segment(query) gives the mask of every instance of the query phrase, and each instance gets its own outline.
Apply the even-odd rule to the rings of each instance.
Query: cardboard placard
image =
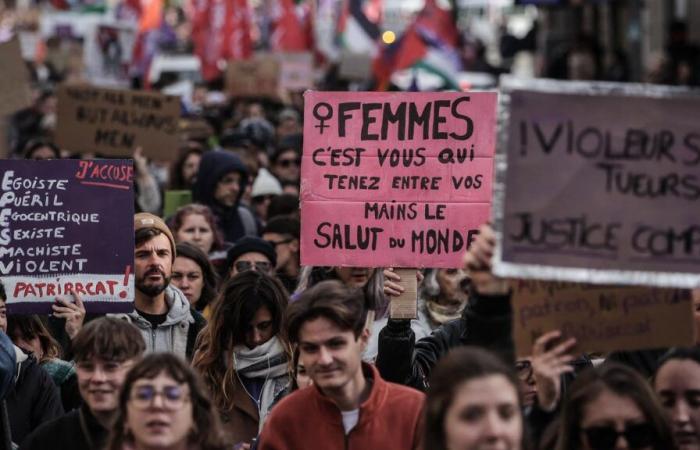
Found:
[[[401,278],[400,285],[404,288],[404,292],[400,295],[396,297],[391,297],[390,306],[390,318],[395,319],[417,319],[417,286],[416,269],[396,269],[395,271]]]
[[[0,80],[2,80],[2,89],[0,89],[0,155],[8,155],[9,151],[7,147],[7,139],[5,135],[9,118],[13,113],[30,105],[31,101],[31,92],[29,83],[30,77],[22,57],[19,39],[15,38],[7,42],[0,43]]]
[[[279,54],[280,64],[280,75],[279,83],[281,88],[293,91],[301,91],[314,87],[314,81],[313,56],[311,52],[301,52],[299,53],[283,53]]]
[[[31,92],[29,83],[30,77],[29,73],[23,60],[19,40],[15,38],[7,42],[0,43],[0,73],[0,80],[2,80],[2,89],[0,89],[0,113],[5,115],[30,105],[31,101]]]
[[[6,160],[0,162],[2,177],[0,186],[0,271],[7,298],[9,313],[51,313],[51,305],[57,296],[69,296],[71,291],[81,295],[88,312],[121,312],[133,310],[134,289],[133,262],[134,237],[133,232],[133,168],[131,160],[70,160],[42,161]]]
[[[94,152],[108,156],[131,156],[135,148],[140,146],[146,156],[159,160],[172,160],[178,157],[178,127],[180,112],[179,98],[151,92],[97,88],[89,86],[69,86],[65,85],[60,87],[57,93],[58,101],[58,119],[56,137],[58,145],[70,151],[84,153]]]
[[[536,339],[544,333],[554,330],[561,330],[564,339],[574,336],[577,340],[577,349],[581,351],[598,351],[602,352],[693,345],[695,334],[690,291],[684,290],[642,287],[591,285],[563,282],[549,282],[537,280],[515,280],[511,282],[512,291],[514,337],[517,356],[529,356]]]
[[[256,54],[254,57],[246,60],[233,60],[228,63],[226,74],[226,87],[228,95],[234,98],[239,97],[261,97],[275,99],[279,99],[280,66],[280,62],[278,58],[271,54]]]
[[[700,96],[697,92],[665,87],[606,83],[558,82],[547,80],[525,81],[507,78],[503,83],[498,171],[494,204],[494,222],[499,244],[495,255],[494,272],[499,276],[613,284],[633,284],[688,288],[700,286],[700,221],[696,210],[700,199],[700,132],[696,118],[700,105]]]
[[[495,120],[495,93],[406,93],[306,92],[305,99],[304,144],[302,163],[301,200],[302,220],[301,255],[302,265],[373,267],[460,267],[462,256],[478,232],[478,227],[489,219],[490,209]]]

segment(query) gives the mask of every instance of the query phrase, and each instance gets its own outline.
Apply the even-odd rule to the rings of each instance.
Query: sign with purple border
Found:
[[[51,305],[57,296],[70,296],[71,291],[80,295],[89,313],[124,312],[133,311],[134,288],[132,268],[134,243],[133,222],[133,166],[131,160],[58,160],[44,161],[2,160],[0,166],[0,273],[7,297],[8,313],[45,313],[51,311]]]

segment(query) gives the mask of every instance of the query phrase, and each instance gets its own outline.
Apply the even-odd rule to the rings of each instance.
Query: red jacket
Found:
[[[343,426],[341,413],[337,406],[316,387],[309,387],[292,393],[274,407],[263,428],[258,446],[258,450],[298,450],[321,449],[369,450],[373,449],[390,450],[410,450],[419,448],[422,436],[422,424],[421,417],[424,400],[424,395],[416,390],[384,381],[374,366],[363,363],[363,372],[373,380],[369,397],[360,407],[358,424],[346,435]]]

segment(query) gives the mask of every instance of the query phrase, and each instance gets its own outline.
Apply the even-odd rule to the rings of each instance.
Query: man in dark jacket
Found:
[[[104,317],[91,322],[79,332],[73,343],[75,354],[80,394],[84,402],[82,406],[56,419],[43,424],[25,439],[20,448],[31,450],[49,449],[58,450],[89,450],[103,448],[105,444],[118,408],[118,395],[128,371],[142,355],[145,345],[139,330],[127,322],[116,318]]]
[[[500,355],[509,363],[514,364],[514,346],[512,337],[511,310],[509,289],[506,281],[498,279],[491,274],[491,259],[495,240],[491,227],[482,227],[481,232],[464,258],[472,280],[472,290],[469,303],[461,318],[450,321],[437,328],[432,334],[416,342],[408,320],[389,320],[386,327],[380,332],[378,353],[376,365],[382,375],[386,380],[410,386],[423,391],[427,388],[429,375],[438,360],[454,347],[465,345],[473,345],[483,347]]]
[[[235,242],[244,235],[258,235],[258,226],[252,213],[246,208],[240,205],[240,200],[245,191],[248,180],[248,172],[241,160],[233,153],[224,150],[206,152],[202,157],[193,190],[193,201],[210,207],[217,218],[221,229],[224,233],[226,242]]]

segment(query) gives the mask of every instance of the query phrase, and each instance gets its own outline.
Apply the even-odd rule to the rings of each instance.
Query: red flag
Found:
[[[195,54],[199,57],[202,64],[202,75],[205,80],[212,80],[221,74],[221,64],[232,59],[248,59],[252,54],[251,25],[250,15],[246,0],[195,0],[193,7],[193,29],[192,34],[195,47]]]
[[[275,0],[272,5],[271,15],[272,19],[271,49],[275,51],[303,51],[309,48],[308,37],[297,15],[294,4],[292,0]]]

